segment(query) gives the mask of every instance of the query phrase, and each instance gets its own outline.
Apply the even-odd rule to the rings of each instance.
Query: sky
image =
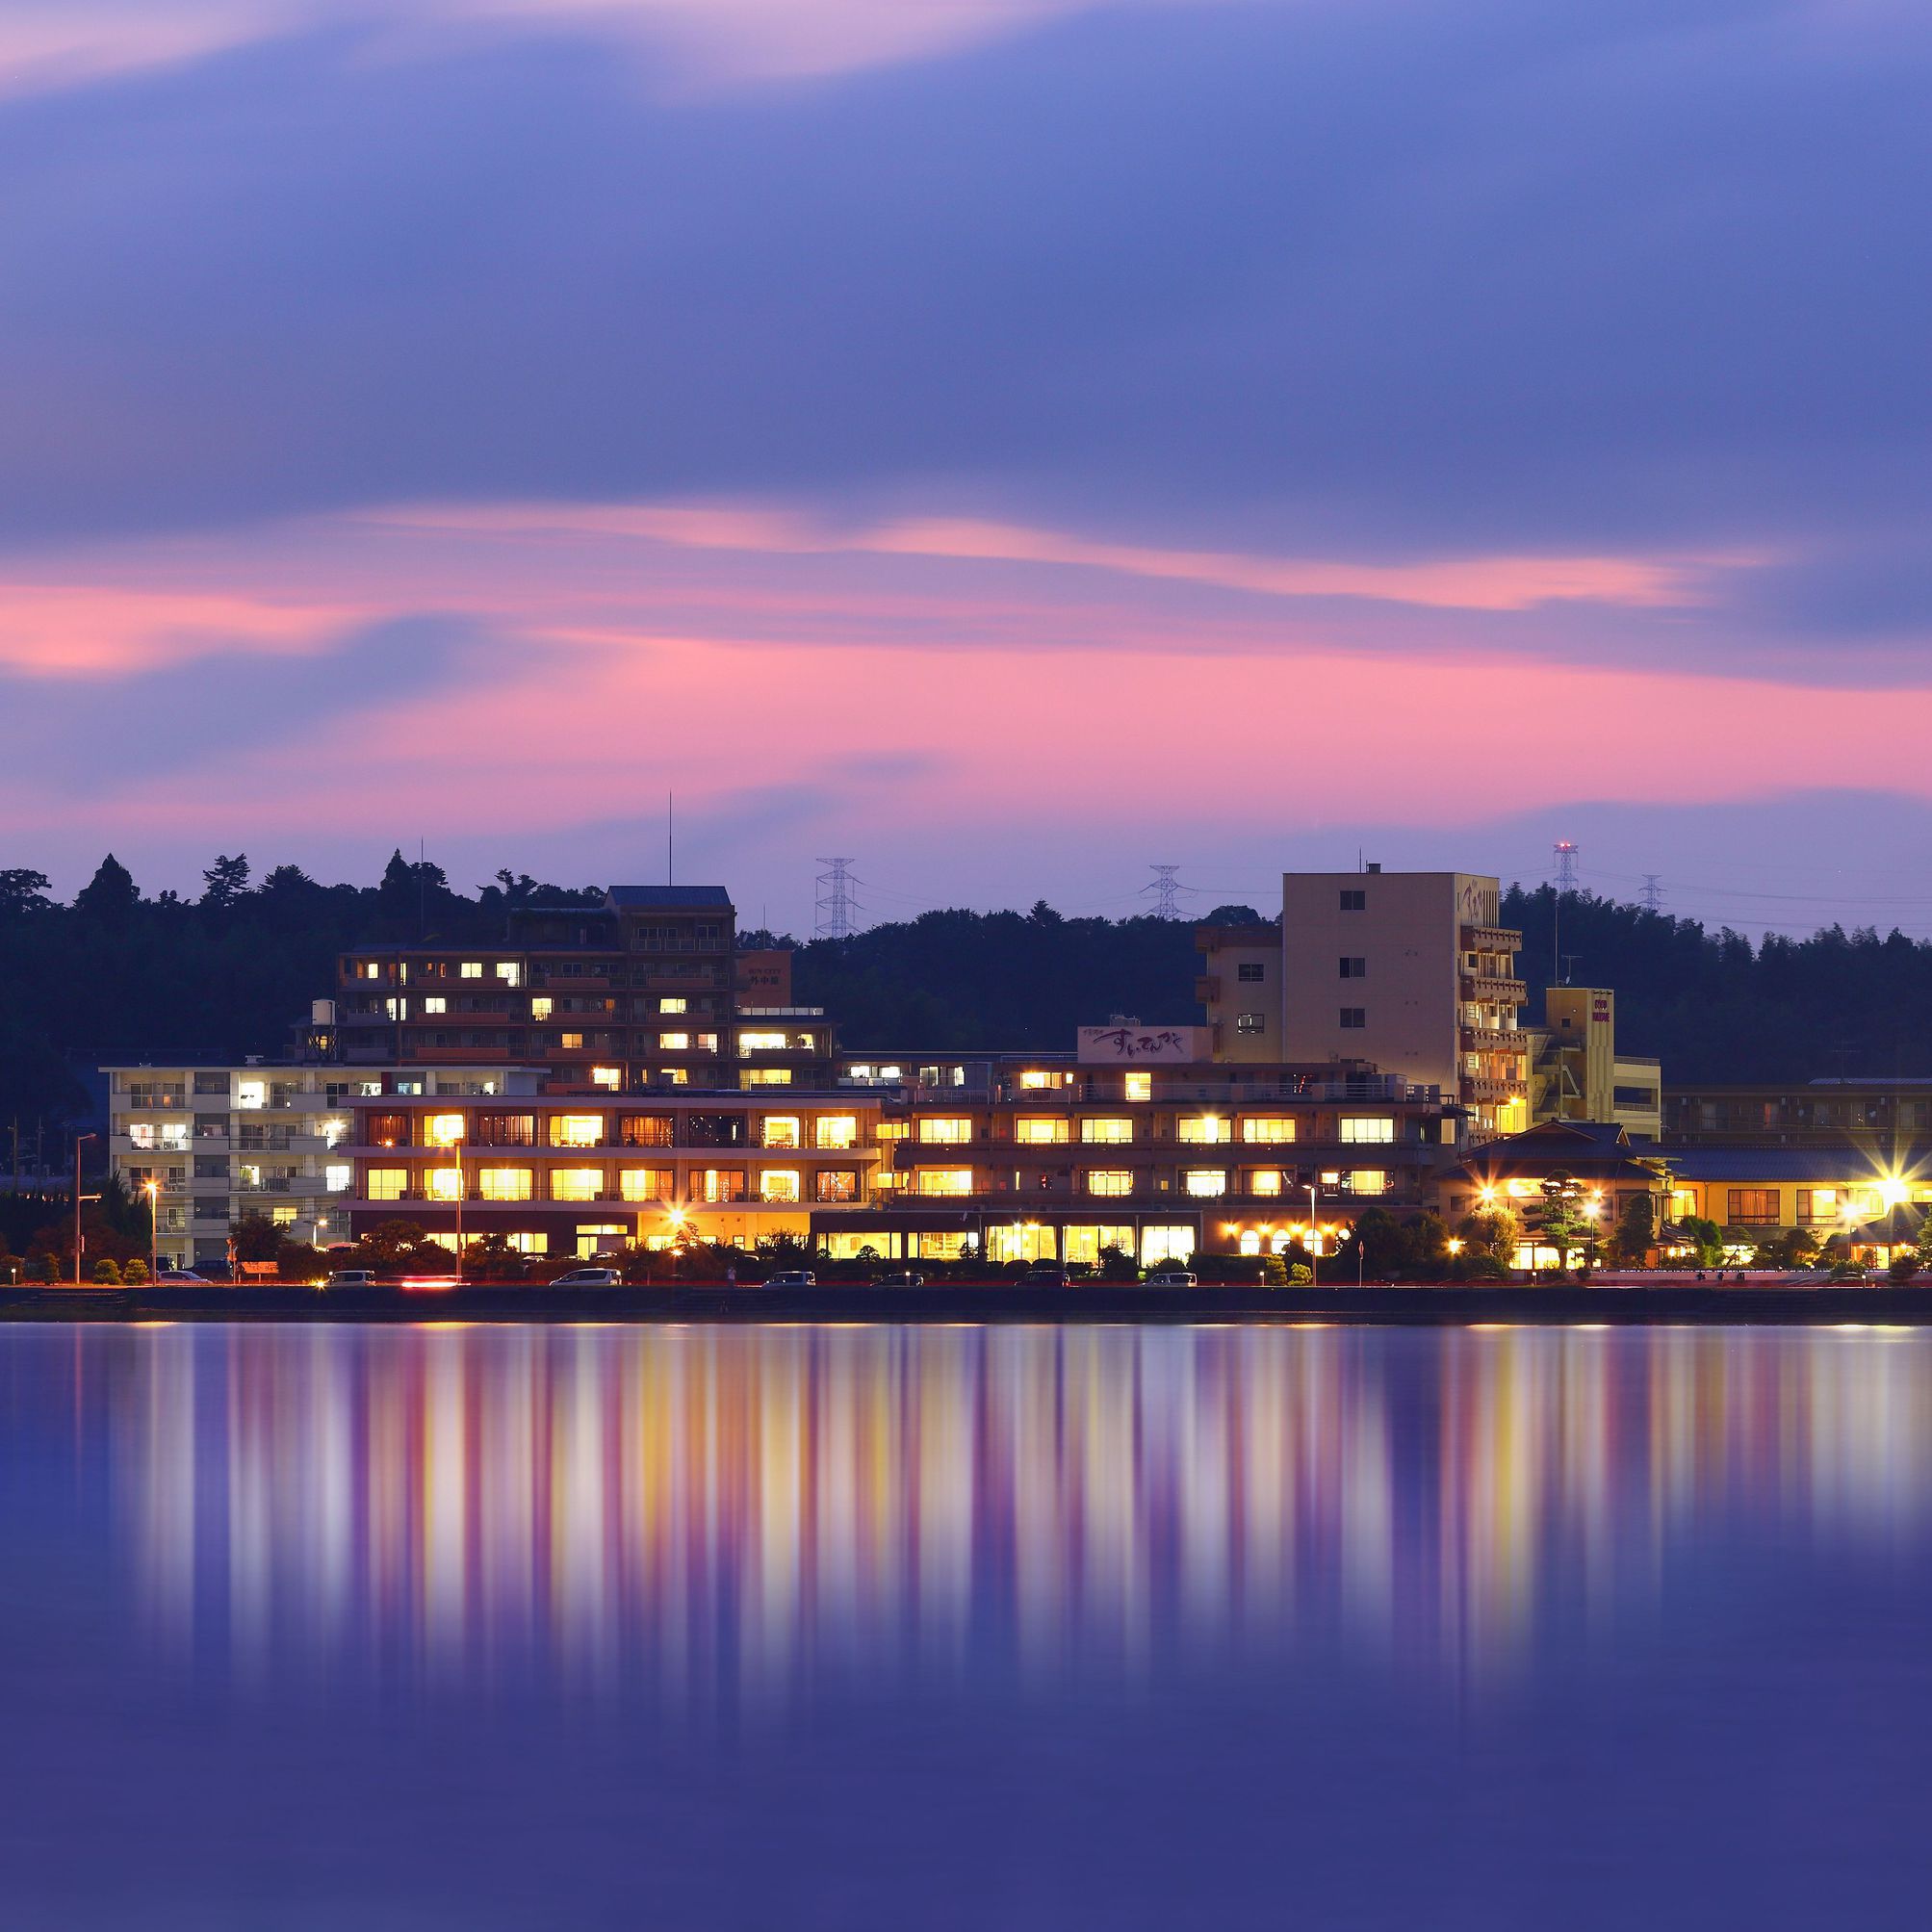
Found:
[[[1931,20],[1921,4],[1480,0],[3,0],[0,14],[0,864],[37,865],[68,894],[112,847],[147,889],[193,889],[217,851],[369,881],[400,844],[473,886],[502,864],[569,884],[661,880],[667,795],[676,794],[678,876],[728,884],[747,916],[806,933],[823,860],[849,856],[867,919],[949,904],[1146,908],[1153,863],[1178,864],[1188,908],[1268,900],[1290,866],[1454,866],[1536,882],[1571,837],[1589,888],[1756,931],[1871,922],[1932,935],[1932,393]]]

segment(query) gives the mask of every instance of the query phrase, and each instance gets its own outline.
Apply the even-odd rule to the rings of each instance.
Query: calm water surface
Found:
[[[1923,1926],[1932,1869],[1932,1336],[1882,1331],[428,1327],[157,1327],[0,1329],[0,1914],[8,1926]]]

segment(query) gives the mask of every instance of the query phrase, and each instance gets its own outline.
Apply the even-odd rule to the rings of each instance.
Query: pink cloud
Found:
[[[211,651],[243,648],[281,652],[314,648],[366,614],[347,606],[272,602],[210,587],[198,590],[0,581],[0,668],[39,676],[99,676],[154,668]]]

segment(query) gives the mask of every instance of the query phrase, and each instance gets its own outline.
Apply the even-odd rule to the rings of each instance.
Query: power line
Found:
[[[851,860],[846,857],[820,857],[817,862],[829,869],[816,877],[814,938],[839,940],[851,938],[857,930],[856,915],[863,911],[850,889],[859,883],[850,871]]]

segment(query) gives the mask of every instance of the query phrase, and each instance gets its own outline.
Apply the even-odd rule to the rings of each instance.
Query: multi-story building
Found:
[[[1655,1142],[1662,1134],[1660,1062],[1618,1052],[1615,1032],[1615,994],[1610,989],[1554,986],[1546,989],[1544,1024],[1521,1029],[1532,1055],[1530,1107],[1533,1122],[1551,1121],[1600,1122],[1623,1128],[1634,1141]]]
[[[1500,884],[1495,878],[1448,872],[1386,873],[1373,865],[1360,872],[1285,874],[1280,926],[1202,927],[1197,938],[1207,964],[1198,987],[1218,1059],[1229,1065],[1363,1059],[1410,1085],[1436,1088],[1468,1109],[1476,1138],[1517,1131],[1529,1121],[1529,1053],[1518,1020],[1528,989],[1515,972],[1521,935],[1500,924]]]
[[[840,1085],[778,1094],[739,1090],[569,1098],[553,1093],[466,1108],[388,1097],[357,1101],[353,1140],[340,1150],[354,1161],[355,1231],[402,1217],[447,1242],[497,1231],[525,1252],[586,1256],[630,1246],[666,1247],[683,1236],[746,1244],[781,1232],[809,1239],[829,1257],[955,1258],[969,1247],[989,1259],[1093,1262],[1113,1247],[1146,1264],[1203,1251],[1264,1254],[1301,1240],[1327,1246],[1364,1204],[1419,1208],[1440,1163],[1457,1156],[1461,1112],[1440,1095],[1353,1063],[1235,1070],[1194,1058],[1190,1028],[1138,1030],[1170,1058],[1135,1065],[1107,1044],[1122,1028],[1085,1029],[1082,1055],[965,1058],[913,1053],[843,1060]]]
[[[735,951],[735,912],[724,888],[615,887],[599,908],[531,906],[512,913],[501,945],[412,943],[358,948],[339,960],[334,1049],[351,1065],[517,1064],[541,1068],[554,1090],[622,1094],[684,1086],[703,1089],[820,1086],[829,1076],[835,1035],[822,1010],[791,1005],[788,954]]]
[[[1914,1143],[1932,1142],[1932,1079],[1900,1077],[1868,1079],[1824,1078],[1805,1082],[1705,1083],[1667,1086],[1662,1095],[1663,1136],[1674,1146],[1711,1145],[1809,1146],[1853,1141],[1887,1159]]]
[[[250,1061],[240,1066],[201,1064],[137,1065],[109,1067],[109,1164],[139,1194],[153,1186],[157,1252],[167,1266],[226,1261],[231,1224],[249,1214],[264,1216],[301,1241],[322,1245],[348,1240],[353,1167],[341,1147],[351,1132],[353,1103],[396,1086],[412,1095],[484,1096],[534,1080],[506,1069],[415,1069],[392,1082],[343,1067]]]

